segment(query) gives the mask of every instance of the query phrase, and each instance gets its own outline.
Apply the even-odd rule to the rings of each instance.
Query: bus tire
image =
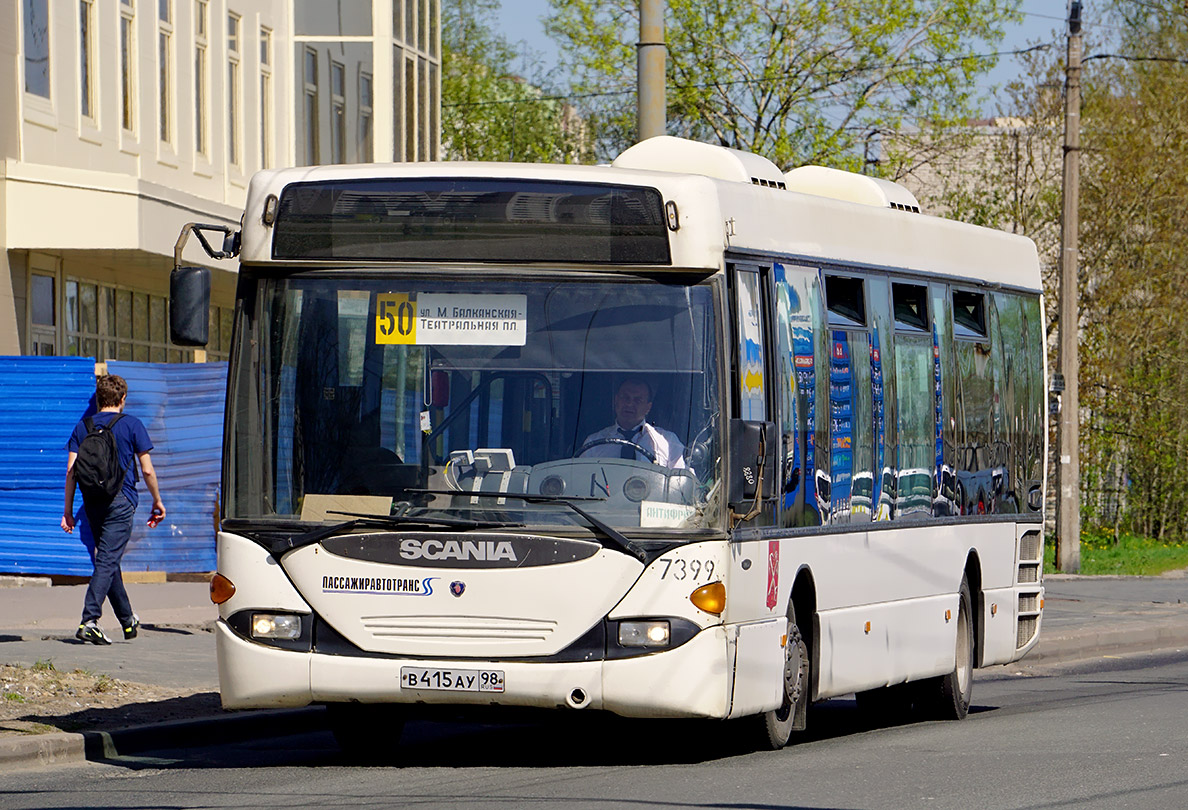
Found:
[[[807,645],[800,631],[793,606],[789,604],[788,619],[788,634],[785,646],[785,656],[783,674],[783,699],[781,707],[749,719],[759,726],[758,741],[773,750],[781,749],[789,743],[793,731],[805,729],[810,688],[810,659]]]
[[[383,762],[393,758],[403,728],[405,717],[405,708],[391,704],[328,703],[326,707],[327,723],[342,753],[352,760],[368,762]]]
[[[960,588],[956,634],[955,665],[953,671],[943,676],[925,681],[922,688],[924,709],[926,713],[939,719],[959,720],[966,717],[971,703],[973,674],[975,655],[971,605],[972,601],[967,577],[963,576]]]

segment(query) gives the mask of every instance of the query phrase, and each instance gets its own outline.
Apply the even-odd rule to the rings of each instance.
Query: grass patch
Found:
[[[34,672],[55,672],[56,668],[53,663],[52,659],[40,659],[32,665],[31,670]]]
[[[1124,533],[1115,536],[1112,532],[1082,532],[1080,556],[1080,575],[1157,575],[1169,571],[1188,568],[1188,543],[1163,542],[1147,537]],[[1045,544],[1045,572],[1055,572],[1055,538],[1048,537]]]
[[[7,692],[3,694],[3,699],[8,702],[21,703],[26,703],[26,698],[19,693]]]

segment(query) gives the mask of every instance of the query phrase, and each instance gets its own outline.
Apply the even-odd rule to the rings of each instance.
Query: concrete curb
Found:
[[[326,727],[324,708],[319,706],[296,709],[251,711],[117,729],[112,731],[62,732],[0,738],[0,770],[71,764],[87,761],[104,761],[147,750],[224,742],[241,742],[265,735],[283,736],[320,730]]]
[[[1139,626],[1125,626],[1065,636],[1055,635],[1044,635],[1042,627],[1040,641],[1036,648],[1022,659],[1022,663],[1050,663],[1086,659],[1103,655],[1151,652],[1188,647],[1188,624],[1152,623]]]

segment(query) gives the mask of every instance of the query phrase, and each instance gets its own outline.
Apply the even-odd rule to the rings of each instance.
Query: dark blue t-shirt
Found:
[[[138,455],[151,451],[153,446],[146,429],[140,420],[126,413],[115,426],[113,432],[116,441],[120,464],[126,471],[122,492],[135,508],[138,503],[138,495],[135,482],[134,469],[135,459]],[[76,453],[82,440],[87,434],[86,420],[81,420],[76,426],[68,442],[67,451]],[[118,413],[101,411],[91,415],[95,427],[107,425]]]

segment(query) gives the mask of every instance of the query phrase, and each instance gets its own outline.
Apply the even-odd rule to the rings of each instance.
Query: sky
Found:
[[[501,0],[502,11],[498,19],[502,34],[512,43],[523,42],[533,51],[543,54],[547,66],[556,60],[557,50],[545,34],[540,20],[549,10],[548,0]],[[1067,0],[1023,0],[1024,21],[1020,24],[1010,26],[1000,50],[1005,52],[1025,47],[1034,41],[1055,41],[1063,48],[1063,34],[1067,12]],[[1002,86],[1018,74],[1019,66],[1014,57],[1000,57],[999,64],[983,81],[983,90],[988,93],[992,86]],[[1092,0],[1086,0],[1086,34],[1092,25]],[[989,102],[986,111],[987,115],[994,114],[993,103]]]

